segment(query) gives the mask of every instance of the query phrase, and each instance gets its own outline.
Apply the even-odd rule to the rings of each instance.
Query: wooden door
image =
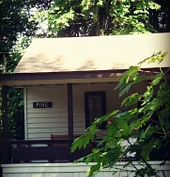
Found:
[[[103,91],[99,91],[101,92],[85,92],[85,111],[86,123],[86,127],[87,127],[93,122],[95,118],[99,118],[104,115],[106,114],[106,109],[105,96],[105,92]],[[105,127],[104,124],[99,127],[102,129]]]

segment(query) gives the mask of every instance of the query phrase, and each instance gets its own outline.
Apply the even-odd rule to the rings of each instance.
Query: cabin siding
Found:
[[[58,85],[60,86],[38,87],[28,87],[25,92],[25,108],[26,114],[25,112],[26,119],[25,117],[26,127],[26,136],[28,140],[45,139],[50,139],[50,135],[53,134],[65,135],[68,134],[68,120],[67,115],[68,117],[67,108],[67,85]],[[84,132],[86,124],[85,116],[84,93],[89,92],[104,91],[106,96],[106,112],[110,112],[115,109],[119,109],[121,100],[118,94],[118,90],[115,91],[114,89],[117,83],[97,83],[93,84],[73,84],[73,118],[74,134],[81,134]],[[45,101],[49,101],[53,104],[52,108],[33,108],[33,102],[43,102]],[[135,91],[141,92],[144,88],[144,84],[141,84],[133,88],[131,92],[137,92]]]
[[[80,84],[74,85],[73,90],[73,108],[74,126],[74,133],[80,134],[83,133],[83,132],[85,128],[85,121],[86,121],[85,117],[85,113],[84,94],[86,92],[92,92],[103,91],[105,92],[106,106],[106,112],[108,112],[108,113],[116,109],[120,109],[120,105],[123,98],[120,98],[119,95],[119,91],[114,89],[117,85],[117,83],[113,82],[115,83],[109,83],[91,84]],[[142,83],[132,87],[132,89],[129,93],[139,92],[140,93],[144,91],[145,85],[147,83]],[[78,124],[78,128],[77,126]]]
[[[2,165],[3,171],[3,177],[57,177],[85,177],[87,176],[87,172],[89,168],[92,163],[87,165],[83,163],[74,164],[72,163],[46,163],[42,164],[38,163],[36,164],[4,164]],[[123,168],[123,166],[125,166],[126,162],[120,162],[115,165],[112,169],[104,169],[97,173],[96,177],[133,177],[136,175],[131,171],[136,171],[133,167],[129,165],[125,167]],[[153,168],[157,170],[159,173],[159,177],[170,176],[170,163],[168,160],[164,166],[162,166],[158,165],[162,162],[158,161],[152,161],[150,162],[149,162]],[[138,169],[142,167],[143,166],[140,166],[138,162],[133,162],[133,163]],[[123,169],[123,170],[113,175],[114,171],[114,170]]]
[[[27,134],[28,140],[41,139],[50,139],[50,137],[51,133],[58,134],[56,133],[62,134],[66,134],[68,133],[67,116],[67,92],[66,85],[59,85],[61,86],[49,87],[31,87],[27,88],[26,112],[27,121]],[[33,102],[43,102],[45,101],[51,101],[53,105],[52,104],[52,108],[33,108]]]

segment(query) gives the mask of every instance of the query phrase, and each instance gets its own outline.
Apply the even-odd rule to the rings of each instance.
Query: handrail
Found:
[[[1,141],[0,144],[0,149],[3,151],[0,151],[0,157],[1,163],[21,163],[28,162],[30,163],[37,160],[40,161],[47,160],[50,162],[55,162],[56,160],[60,162],[65,161],[72,161],[90,153],[91,150],[87,148],[86,150],[82,149],[83,150],[78,150],[74,153],[70,153],[70,149],[71,145],[73,142],[73,140],[20,140],[18,141],[12,140],[8,141]]]
[[[67,143],[68,142],[69,143],[74,141],[72,140],[16,140],[18,141],[12,140],[2,140],[4,141],[0,141],[0,145],[3,144],[46,144],[61,143]]]

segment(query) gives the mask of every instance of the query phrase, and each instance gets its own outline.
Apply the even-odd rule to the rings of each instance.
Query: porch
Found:
[[[97,146],[97,140],[101,138],[106,133],[104,129],[101,129],[95,142],[91,143],[86,149],[78,150],[74,153],[70,153],[71,145],[75,138],[76,138],[83,134],[87,125],[88,125],[86,109],[87,100],[85,100],[86,96],[93,95],[97,96],[103,95],[104,95],[104,103],[105,107],[104,110],[108,112],[112,111],[114,109],[119,109],[120,105],[120,100],[117,93],[113,88],[116,86],[117,82],[97,83],[91,83],[62,84],[59,85],[31,86],[25,87],[24,97],[25,103],[25,140],[18,141],[5,139],[0,142],[1,151],[0,158],[2,164],[27,163],[55,163],[53,162],[62,163],[66,163],[71,162],[90,153],[92,149]],[[34,108],[34,102],[40,102],[46,100],[51,101],[53,105],[52,107],[42,108]],[[160,150],[160,152],[152,154],[152,160],[164,160],[160,157],[164,157],[162,153],[168,150]],[[146,83],[141,83],[131,89],[134,91],[142,92]],[[7,138],[7,124],[5,115],[3,113],[4,123],[3,135]],[[3,99],[3,105],[6,105],[5,99]],[[5,91],[7,87],[3,87],[3,91]],[[103,96],[100,98],[103,99]]]
[[[110,112],[114,109],[119,109],[121,100],[118,95],[118,92],[114,90],[114,89],[118,82],[98,82],[85,83],[59,84],[33,85],[32,86],[26,85],[24,87],[24,101],[25,115],[24,119],[25,127],[25,140],[16,141],[11,139],[9,142],[8,133],[7,102],[7,86],[2,86],[3,98],[3,140],[0,142],[1,152],[0,156],[1,164],[20,163],[49,163],[53,162],[62,163],[73,162],[74,160],[84,156],[91,152],[92,148],[97,146],[96,142],[91,143],[85,150],[78,150],[74,153],[70,153],[71,145],[74,139],[82,135],[86,128],[92,120],[89,116],[90,111],[95,110],[99,117],[108,112]],[[147,82],[139,84],[132,88],[131,92],[143,92]],[[42,101],[49,101],[52,103],[52,107],[38,108],[34,106],[34,103],[42,103]],[[101,139],[104,134],[108,133],[102,128],[95,140]],[[158,152],[154,156],[154,160],[161,160],[161,152],[158,158]],[[89,105],[89,100],[91,100],[91,105]]]
[[[117,83],[110,82],[96,83],[91,83],[60,84],[56,85],[46,85],[24,86],[24,101],[25,115],[24,119],[25,127],[25,140],[15,141],[17,140],[9,140],[8,135],[8,119],[6,114],[7,112],[7,91],[8,87],[4,86],[2,90],[4,96],[3,99],[3,138],[0,143],[1,151],[1,163],[23,163],[30,162],[28,163],[39,162],[71,162],[91,152],[91,149],[96,146],[95,143],[89,145],[89,147],[85,150],[78,150],[74,153],[70,153],[70,148],[74,139],[82,135],[92,119],[88,120],[87,115],[88,110],[87,106],[88,102],[87,97],[91,97],[92,101],[102,101],[100,105],[95,104],[99,106],[96,112],[101,115],[111,111],[113,105],[115,109],[119,109],[119,101],[115,102],[114,99],[118,100],[118,94],[113,89]],[[49,101],[52,103],[52,107],[40,108],[34,108],[34,104],[35,102],[39,103],[43,101]],[[99,139],[103,134],[105,130],[101,130],[101,134],[95,139]],[[104,110],[100,113],[100,108]],[[92,100],[93,96],[96,100]]]

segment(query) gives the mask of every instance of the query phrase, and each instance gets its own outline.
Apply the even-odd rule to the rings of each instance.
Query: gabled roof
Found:
[[[0,74],[0,85],[4,85],[20,87],[32,85],[62,84],[71,83],[109,82],[118,81],[120,76],[125,71],[132,65],[135,65],[142,60],[150,56],[154,53],[160,51],[169,53],[162,64],[163,67],[170,67],[170,33],[162,33],[160,34],[146,34],[132,35],[110,36],[90,37],[62,38],[34,39],[19,63],[15,70],[15,73],[9,74]],[[150,70],[151,74],[159,69],[157,64],[150,65],[146,65],[143,67],[146,71]]]
[[[127,69],[130,65],[135,65],[142,60],[150,56],[155,52],[161,51],[163,52],[168,51],[169,53],[167,58],[161,65],[165,67],[170,66],[170,33],[158,33],[156,34],[144,34],[130,35],[108,36],[91,37],[57,38],[52,38],[34,39],[19,63],[15,70],[15,73],[37,73],[56,72],[79,71],[90,71],[122,69]],[[157,63],[152,65],[145,65],[144,68],[151,67],[158,67]]]

